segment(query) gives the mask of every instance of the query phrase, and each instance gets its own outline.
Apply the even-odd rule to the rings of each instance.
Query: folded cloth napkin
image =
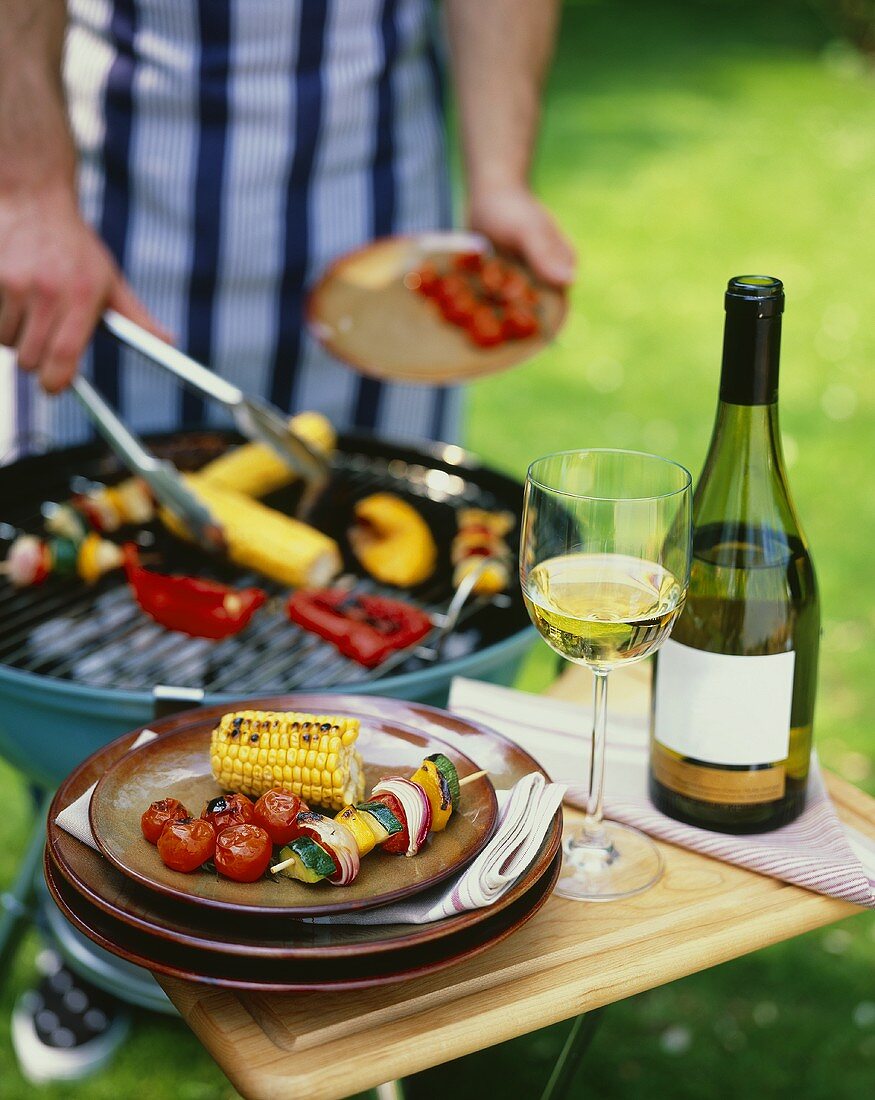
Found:
[[[606,753],[605,815],[658,838],[829,896],[875,908],[875,841],[840,822],[825,787],[816,754],[812,760],[806,809],[795,822],[768,833],[739,836],[722,834],[682,824],[656,810],[648,796],[648,723],[646,717],[612,716],[609,711]],[[449,707],[454,712],[494,728],[529,751],[555,780],[567,785],[566,801],[582,806],[587,792],[579,780],[586,775],[590,713],[584,706],[476,681],[456,678],[452,684]]]
[[[405,901],[363,912],[313,919],[318,923],[362,924],[429,923],[467,910],[490,905],[505,893],[534,860],[562,801],[564,786],[547,782],[539,772],[522,777],[509,791],[498,791],[499,819],[493,837],[472,863],[454,878]],[[55,824],[97,851],[89,820],[89,807],[96,783],[56,816]],[[135,748],[158,735],[145,729],[131,747]]]
[[[96,781],[73,802],[59,812],[55,819],[55,824],[82,842],[90,846],[95,850],[99,850],[94,838],[90,825],[89,812],[90,802],[97,785]],[[131,747],[131,750],[153,739],[158,735],[149,730],[143,730]]]

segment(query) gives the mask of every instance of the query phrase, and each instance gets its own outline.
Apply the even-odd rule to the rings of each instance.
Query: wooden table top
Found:
[[[336,1100],[394,1078],[405,1076],[652,988],[859,912],[855,905],[827,898],[660,842],[666,869],[661,882],[644,894],[620,903],[588,905],[553,897],[524,928],[478,957],[428,977],[392,986],[349,993],[237,994],[158,976],[159,981],[183,1017],[246,1100],[276,1100],[305,1095],[312,1100]],[[875,836],[875,801],[838,777],[828,776],[828,785],[842,819]],[[634,668],[612,677],[612,710],[639,713],[647,703],[647,673]],[[583,675],[576,669],[551,688],[551,694],[581,699],[586,691]]]

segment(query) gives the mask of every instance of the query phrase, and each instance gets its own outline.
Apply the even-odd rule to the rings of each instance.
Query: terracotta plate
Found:
[[[531,338],[506,342],[490,349],[473,345],[463,330],[443,319],[434,303],[405,285],[405,278],[427,260],[435,261],[441,269],[458,251],[477,250],[477,235],[449,232],[436,232],[383,238],[334,262],[313,290],[308,305],[308,323],[316,336],[331,353],[365,374],[384,379],[448,385],[519,365],[543,349],[555,336],[565,319],[567,303],[564,293],[546,286],[539,286],[537,310],[543,331]]]
[[[295,992],[326,990],[338,991],[394,983],[420,977],[472,957],[504,939],[536,914],[550,896],[561,866],[561,854],[557,854],[540,880],[515,903],[479,925],[439,941],[373,957],[363,956],[333,961],[270,960],[216,955],[181,946],[138,932],[89,904],[57,875],[46,852],[44,871],[48,887],[61,912],[74,926],[99,946],[146,969],[197,983],[250,991]]]
[[[244,922],[235,921],[231,935],[228,914],[178,903],[144,888],[117,871],[103,857],[59,828],[54,822],[58,812],[81,795],[129,749],[137,734],[129,734],[105,747],[75,770],[58,789],[47,822],[48,849],[55,868],[64,880],[93,905],[133,927],[182,944],[224,953],[287,958],[335,958],[353,954],[383,952],[430,941],[481,922],[510,904],[539,880],[557,852],[561,834],[561,812],[557,816],[534,862],[516,886],[490,908],[468,911],[446,920],[425,925],[354,926],[301,923],[282,917],[261,916]],[[489,730],[439,710],[397,700],[375,700],[369,697],[356,697],[355,709],[383,711],[421,727],[440,724],[443,739],[471,747],[477,756],[489,759],[499,787],[510,786],[519,777],[539,769],[535,761],[517,746]],[[202,722],[195,710],[155,725],[156,731],[184,727],[185,723]],[[293,700],[272,700],[271,705],[293,706]]]
[[[468,864],[491,837],[497,817],[496,793],[486,777],[465,786],[459,812],[453,815],[445,831],[432,835],[418,855],[411,859],[375,850],[362,860],[359,876],[348,887],[336,888],[325,882],[314,886],[270,875],[254,883],[238,883],[206,870],[185,875],[166,868],[155,847],[142,837],[139,817],[152,801],[166,797],[179,798],[194,814],[222,790],[210,775],[209,746],[213,717],[184,729],[158,738],[124,755],[99,781],[90,805],[91,828],[100,850],[117,869],[143,886],[181,901],[243,914],[253,912],[305,916],[339,913],[385,904],[432,887]],[[479,769],[471,759],[436,738],[389,721],[363,716],[357,745],[364,761],[366,792],[385,774],[412,775],[424,756],[443,751],[453,760],[461,778]],[[340,713],[360,718],[339,695],[327,699],[317,713]],[[262,709],[256,700],[248,705],[253,709]]]

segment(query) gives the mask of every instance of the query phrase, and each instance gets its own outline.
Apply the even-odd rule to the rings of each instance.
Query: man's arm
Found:
[[[106,248],[79,215],[75,191],[76,157],[66,115],[60,72],[66,17],[65,0],[0,0],[0,343],[17,349],[19,364],[27,371],[37,371],[43,387],[53,393],[70,381],[102,311],[110,306],[155,330],[155,324],[123,278]]]
[[[468,184],[468,213],[470,226],[485,233],[499,245],[521,254],[541,277],[559,285],[573,281],[576,257],[573,246],[530,190],[529,174],[539,120],[541,91],[551,58],[559,15],[560,0],[446,0],[447,23],[460,118],[462,144]]]

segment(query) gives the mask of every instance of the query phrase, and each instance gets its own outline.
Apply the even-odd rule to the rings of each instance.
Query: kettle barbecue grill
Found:
[[[309,689],[388,695],[443,705],[451,678],[458,674],[510,684],[535,636],[516,584],[498,599],[467,601],[436,652],[428,646],[370,671],[343,657],[329,644],[287,621],[281,588],[173,539],[156,524],[150,530],[160,570],[208,576],[237,585],[258,584],[275,596],[240,635],[215,643],[168,632],[142,614],[128,591],[123,574],[113,572],[91,589],[75,579],[50,578],[38,587],[18,590],[0,581],[0,754],[38,785],[54,786],[82,759],[108,740],[152,720],[156,686],[203,690],[205,704],[278,692]],[[462,506],[511,511],[519,521],[523,491],[518,481],[485,467],[457,446],[398,443],[360,434],[342,434],[332,461],[330,484],[311,514],[310,521],[344,544],[355,501],[370,493],[390,490],[418,507],[435,534],[440,554],[434,577],[403,597],[439,618],[453,599],[449,545],[457,529],[456,512]],[[93,443],[23,459],[0,469],[0,520],[36,534],[42,529],[41,504],[68,498],[71,478],[81,477],[112,485],[127,473],[103,444]],[[149,437],[151,450],[185,470],[197,469],[243,439],[233,431],[209,429]],[[348,553],[344,563],[351,594],[380,591]],[[264,499],[267,504],[293,515],[301,487],[293,485]],[[519,525],[508,540],[515,551]]]

